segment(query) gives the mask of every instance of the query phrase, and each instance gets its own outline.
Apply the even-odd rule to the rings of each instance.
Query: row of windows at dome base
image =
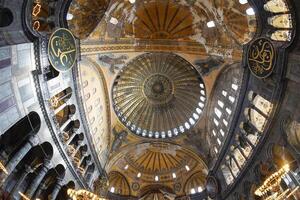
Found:
[[[155,131],[143,130],[130,122],[130,121],[126,123],[126,126],[132,131],[138,135],[140,135],[144,137],[148,137],[153,138],[151,137],[158,138],[163,138],[177,136],[181,133],[183,133],[188,130],[195,125],[195,124],[200,117],[200,115],[203,111],[204,105],[201,101],[198,105],[202,108],[196,108],[196,111],[190,119],[189,117],[189,121],[184,123],[184,125],[177,127],[179,128],[174,128],[173,130],[163,131]],[[117,113],[118,116],[123,118],[121,118],[122,123],[123,122],[126,122],[126,118],[122,117],[122,116],[121,113]]]
[[[185,169],[188,173],[190,171],[190,167],[187,165],[185,165]],[[177,177],[176,173],[172,173],[173,180],[174,179],[178,178]],[[139,172],[138,171],[137,178],[141,178],[142,176],[143,175]],[[159,180],[159,176],[155,175],[154,178],[155,181],[158,181]],[[130,165],[126,165],[124,168],[124,170],[128,170],[129,166]]]
[[[127,118],[122,116],[124,115],[119,111],[119,107],[115,106],[115,110],[117,114],[117,115],[124,124],[125,122],[126,127],[138,135],[140,135],[144,137],[157,138],[163,138],[177,136],[181,133],[183,133],[186,131],[191,129],[196,123],[199,120],[200,116],[203,112],[203,111],[205,104],[206,99],[204,90],[201,90],[200,93],[201,93],[200,100],[197,107],[191,117],[182,125],[173,129],[173,130],[162,131],[158,131],[146,130],[141,128],[134,124],[133,124],[129,121],[126,122]],[[200,84],[200,88],[204,89],[204,85],[205,84]]]

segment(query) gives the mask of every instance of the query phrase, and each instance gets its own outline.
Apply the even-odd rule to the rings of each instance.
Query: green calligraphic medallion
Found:
[[[51,36],[48,43],[48,57],[51,64],[56,70],[63,72],[70,70],[74,65],[76,60],[77,53],[75,37],[74,36],[68,29],[60,28],[55,31]]]
[[[249,48],[248,51],[247,62],[248,60],[248,66],[251,71],[256,77],[261,78],[265,78],[271,75],[274,69],[276,62],[276,52],[274,47],[272,43],[269,39],[265,38],[258,38],[251,43]]]

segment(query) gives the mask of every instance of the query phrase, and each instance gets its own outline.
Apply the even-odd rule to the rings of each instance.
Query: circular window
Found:
[[[147,53],[137,57],[127,64],[119,73],[114,83],[112,92],[114,109],[120,121],[134,133],[143,137],[156,138],[164,138],[176,136],[192,128],[196,123],[202,113],[206,100],[206,93],[203,81],[193,66],[184,59],[177,55],[169,53]]]

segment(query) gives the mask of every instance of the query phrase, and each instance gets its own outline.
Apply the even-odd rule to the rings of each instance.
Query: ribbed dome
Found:
[[[149,137],[162,138],[175,136],[193,127],[200,116],[204,107],[206,96],[204,84],[198,73],[191,64],[179,56],[174,54],[166,53],[148,53],[137,57],[130,62],[121,71],[114,82],[113,91],[113,102],[116,113],[119,118],[132,132],[145,137]]]

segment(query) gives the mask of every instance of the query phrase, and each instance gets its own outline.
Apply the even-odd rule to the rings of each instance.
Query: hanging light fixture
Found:
[[[30,200],[30,198],[26,196],[26,195],[21,192],[18,192],[22,198],[24,200]]]
[[[4,172],[4,173],[8,175],[8,172],[5,167],[1,162],[0,160],[0,170]]]
[[[68,188],[67,193],[72,199],[73,200],[82,200],[86,199],[101,200],[107,200],[105,199],[100,197],[95,194],[92,193],[86,190],[77,190],[69,189]]]
[[[271,189],[278,187],[280,184],[282,179],[290,170],[290,166],[287,164],[286,164],[278,171],[269,176],[259,188],[255,191],[255,195],[260,196],[260,197],[266,194],[268,194],[266,193],[273,190]]]

